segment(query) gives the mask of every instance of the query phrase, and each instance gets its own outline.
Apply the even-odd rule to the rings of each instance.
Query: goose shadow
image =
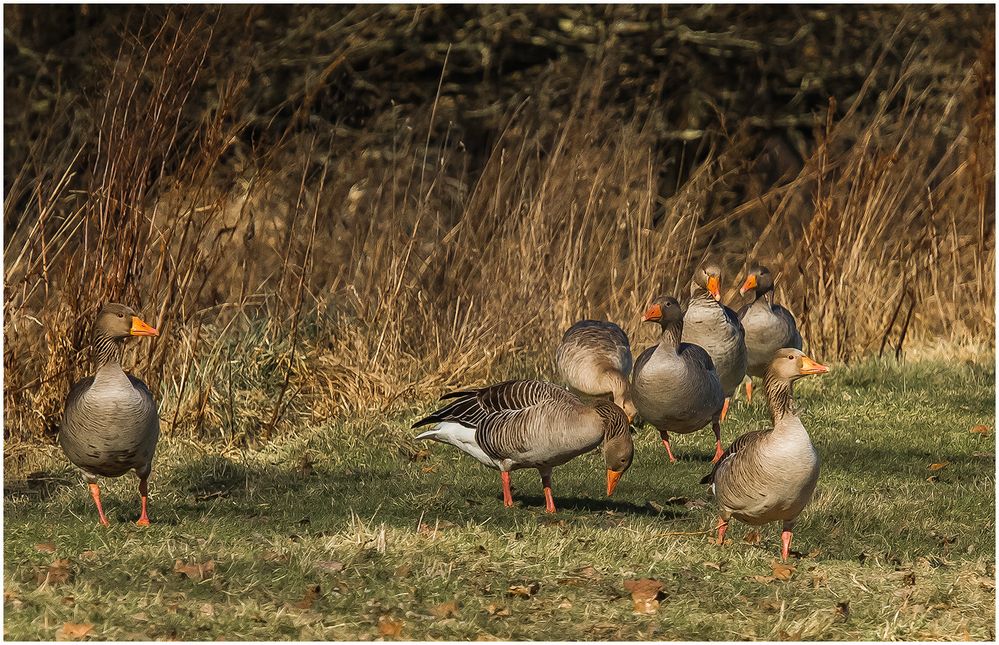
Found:
[[[668,520],[687,517],[687,513],[673,508],[665,507],[660,511],[647,504],[642,506],[629,502],[603,498],[565,497],[559,497],[555,499],[556,509],[554,517],[558,517],[558,511],[566,510],[594,513],[614,513],[655,517]],[[521,504],[526,508],[544,508],[545,500],[543,496],[531,495],[515,496],[515,501]]]

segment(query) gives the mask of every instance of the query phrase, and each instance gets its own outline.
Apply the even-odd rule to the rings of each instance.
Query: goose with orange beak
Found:
[[[635,363],[632,380],[632,390],[636,406],[642,418],[658,429],[671,463],[676,461],[670,443],[669,433],[686,434],[696,432],[711,423],[716,439],[716,458],[722,454],[720,435],[720,416],[724,403],[724,396],[718,376],[710,356],[701,347],[680,341],[684,327],[684,315],[678,301],[674,297],[662,296],[644,313],[643,321],[657,323],[661,330],[659,342],[643,351]]]
[[[622,410],[611,401],[599,399],[588,405],[568,391],[553,384],[534,380],[506,381],[483,388],[455,392],[441,397],[449,404],[414,424],[413,428],[434,424],[434,428],[417,436],[417,440],[429,439],[454,446],[486,466],[501,471],[504,506],[513,507],[510,472],[526,468],[537,469],[541,475],[547,512],[555,513],[551,476],[554,468],[601,445],[607,472],[607,496],[612,494],[624,472],[631,466],[634,450],[628,419]]]
[[[747,401],[752,401],[753,377],[763,378],[774,352],[783,347],[802,349],[802,340],[793,315],[786,308],[774,303],[774,279],[769,269],[763,266],[756,266],[749,271],[740,289],[740,295],[749,294],[753,301],[740,309],[738,316],[745,331],[745,342],[747,350],[747,374],[749,378],[746,384]]]
[[[720,302],[721,270],[716,264],[708,263],[698,268],[693,275],[690,287],[690,298],[685,315],[682,341],[700,346],[711,356],[725,395],[721,421],[726,417],[730,400],[745,377],[747,362],[747,356],[744,331],[735,312]],[[720,450],[715,456],[720,456]]]
[[[100,523],[107,526],[108,522],[101,503],[98,477],[119,477],[134,469],[139,479],[141,514],[137,524],[146,527],[149,523],[147,511],[148,483],[159,435],[159,420],[156,403],[146,385],[140,380],[122,370],[121,364],[125,342],[130,338],[158,336],[157,330],[140,319],[132,309],[124,305],[109,302],[101,310],[93,327],[92,348],[96,370],[95,374],[76,383],[69,392],[58,439],[61,447],[71,462],[81,470],[87,483],[98,512]]]
[[[781,348],[772,356],[764,378],[764,386],[771,413],[773,429],[749,432],[736,439],[701,483],[710,484],[720,510],[717,543],[721,546],[731,517],[754,526],[776,521],[782,522],[782,559],[788,559],[793,528],[799,516],[812,497],[819,475],[819,457],[794,407],[793,384],[802,377],[827,373],[829,368],[816,362],[795,348]]]

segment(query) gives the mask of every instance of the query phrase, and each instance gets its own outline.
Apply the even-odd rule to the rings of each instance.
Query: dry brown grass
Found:
[[[639,324],[641,309],[661,287],[683,296],[691,269],[710,254],[727,268],[725,301],[738,303],[736,278],[750,261],[762,261],[781,274],[779,296],[798,316],[808,346],[823,360],[847,360],[900,347],[991,342],[994,332],[994,91],[992,45],[985,42],[974,66],[944,69],[932,86],[912,87],[912,71],[940,61],[916,49],[901,63],[874,61],[870,76],[893,74],[892,88],[853,101],[877,109],[830,112],[802,166],[776,184],[752,189],[761,139],[750,126],[740,127],[670,194],[663,190],[666,159],[652,133],[652,117],[623,118],[606,100],[608,68],[598,65],[581,79],[566,114],[559,117],[543,97],[565,90],[557,67],[537,81],[536,97],[508,108],[481,164],[472,159],[455,122],[462,113],[443,97],[421,111],[391,110],[372,119],[366,132],[346,138],[308,126],[313,94],[288,99],[295,115],[246,146],[248,127],[261,128],[238,69],[220,77],[212,56],[216,22],[197,12],[176,11],[134,33],[107,66],[101,102],[84,109],[97,133],[93,138],[38,139],[5,199],[5,461],[14,466],[40,437],[54,432],[69,383],[84,373],[88,323],[101,303],[112,299],[131,303],[164,332],[158,340],[140,345],[132,365],[160,396],[166,430],[225,443],[267,437],[284,428],[336,415],[405,413],[448,388],[521,374],[549,375],[551,350],[564,327],[585,316],[616,320],[628,331],[638,352],[653,336]],[[738,206],[718,212],[715,194],[737,186],[748,193]],[[343,60],[334,56],[306,78],[314,92]],[[930,97],[950,96],[944,111],[927,109]],[[215,91],[201,91],[208,73]]]

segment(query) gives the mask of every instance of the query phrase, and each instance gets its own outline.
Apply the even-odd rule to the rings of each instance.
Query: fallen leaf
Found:
[[[453,617],[458,614],[458,607],[457,602],[452,600],[447,602],[442,603],[431,608],[430,611],[433,615],[439,619],[443,619]]]
[[[334,573],[344,570],[344,563],[337,561],[321,561],[314,564],[315,567],[323,571]]]
[[[569,600],[564,600],[559,604],[558,608],[561,609],[566,610],[571,609],[573,605],[572,604]]]
[[[76,605],[75,596],[64,596],[61,601],[63,605],[71,607]]]
[[[404,578],[408,576],[412,570],[412,564],[406,563],[396,568],[394,572],[395,577],[400,578]]]
[[[52,584],[60,584],[69,581],[71,576],[69,559],[56,559],[45,570],[41,571],[36,574],[36,581],[39,585]]]
[[[926,479],[927,482],[932,483],[937,483],[940,481],[938,476],[934,475],[932,475]]]
[[[215,608],[213,604],[209,603],[203,603],[200,607],[200,612],[205,615],[210,616],[215,616]]]
[[[84,550],[78,556],[80,560],[88,561],[96,559],[98,555],[98,553],[92,550]]]
[[[842,617],[846,621],[849,617],[850,609],[850,605],[849,601],[845,601],[837,603],[835,611],[837,615]]]
[[[790,565],[774,562],[772,565],[773,574],[775,579],[783,581],[786,581],[790,579],[795,571],[795,567]]]
[[[826,574],[822,572],[817,572],[812,574],[812,581],[813,589],[817,589],[823,586],[827,586],[828,582],[828,578]]]
[[[199,582],[212,575],[215,568],[215,564],[213,560],[209,560],[203,563],[192,562],[186,563],[177,558],[174,567],[174,572],[186,577],[195,582]]]
[[[387,615],[381,615],[378,621],[378,631],[382,636],[391,637],[400,637],[404,624],[402,621],[398,621]]]
[[[938,471],[944,468],[950,464],[950,461],[942,461],[944,462],[934,463],[929,465],[928,469],[931,471]]]
[[[436,472],[438,470],[439,464],[433,464],[433,465],[422,467],[421,470],[424,474],[428,474]]]
[[[760,543],[762,538],[760,532],[755,530],[753,530],[748,532],[744,535],[743,540],[745,543],[754,545]]]
[[[421,449],[416,452],[411,457],[412,461],[422,461],[430,458],[431,454],[430,450],[426,449]]]
[[[497,605],[491,602],[486,608],[487,613],[492,616],[503,617],[510,616],[511,612],[510,609],[502,605]]]
[[[575,571],[577,575],[585,577],[594,577],[597,573],[594,567],[590,565],[586,565]]]
[[[94,625],[90,624],[83,624],[67,622],[56,632],[56,640],[73,640],[82,638],[92,631]]]
[[[723,566],[719,563],[706,561],[702,563],[705,567],[721,571]]]
[[[526,585],[512,585],[508,588],[507,595],[512,597],[529,598],[538,592],[540,588],[540,583],[536,582],[532,582]]]
[[[624,581],[624,588],[631,593],[634,612],[640,614],[653,614],[658,610],[661,599],[665,597],[661,592],[663,585],[660,581],[653,579],[630,579]]]
[[[306,610],[311,609],[320,593],[320,585],[309,585],[307,587],[302,600],[294,604],[295,608]]]
[[[138,612],[131,615],[130,617],[134,620],[138,622],[148,622],[149,620],[148,614],[144,612]]]
[[[984,435],[989,432],[989,426],[979,424],[974,426],[970,430],[970,432]]]
[[[45,543],[39,543],[34,546],[35,550],[39,552],[46,553],[56,553],[56,548],[54,544],[50,542]]]

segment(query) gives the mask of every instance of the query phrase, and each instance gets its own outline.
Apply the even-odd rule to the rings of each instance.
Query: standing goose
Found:
[[[775,351],[783,347],[802,349],[802,339],[797,329],[794,317],[787,309],[773,303],[773,278],[768,268],[758,265],[749,272],[740,290],[740,296],[752,291],[753,301],[740,310],[738,316],[744,327],[748,361],[747,372],[749,379],[746,384],[747,401],[751,401],[753,388],[752,377],[763,377]]]
[[[556,351],[556,364],[558,372],[566,384],[575,391],[590,396],[612,396],[613,400],[626,414],[630,423],[637,412],[632,399],[629,378],[632,368],[632,357],[628,337],[622,329],[614,323],[594,320],[583,320],[573,324],[564,335]]]
[[[699,346],[680,342],[684,326],[684,317],[678,301],[671,297],[662,297],[646,311],[643,320],[660,323],[662,334],[659,343],[644,350],[635,363],[633,378],[633,392],[637,408],[642,417],[658,429],[671,462],[675,462],[669,440],[668,432],[692,433],[711,423],[716,439],[715,461],[724,453],[721,447],[719,417],[724,404],[724,396],[719,379],[709,355]]]
[[[819,457],[794,409],[792,391],[794,381],[806,375],[827,373],[828,368],[814,361],[795,348],[782,348],[774,354],[764,377],[764,386],[771,412],[774,429],[746,433],[734,441],[710,473],[700,481],[710,485],[720,508],[717,543],[722,544],[731,517],[755,526],[782,520],[782,560],[788,557],[793,528],[799,515],[812,496],[819,474]]]
[[[108,303],[100,311],[93,329],[92,345],[96,366],[96,373],[76,383],[68,394],[58,441],[70,461],[82,470],[97,508],[101,524],[108,526],[101,504],[97,477],[118,477],[133,469],[138,476],[141,501],[141,514],[137,525],[149,526],[147,511],[148,479],[159,434],[159,419],[154,399],[145,384],[122,370],[121,362],[125,341],[132,336],[159,336],[158,331],[141,320],[131,308],[120,304]]]
[[[685,315],[682,341],[700,346],[710,355],[717,371],[725,397],[721,420],[725,419],[731,398],[745,377],[747,365],[747,354],[744,331],[735,312],[719,302],[720,296],[720,269],[713,263],[698,268],[692,279],[690,290],[691,295]]]
[[[436,423],[436,428],[417,435],[417,440],[430,439],[452,445],[486,465],[501,472],[505,507],[513,506],[509,472],[524,468],[535,468],[540,472],[548,513],[556,512],[551,490],[552,469],[603,444],[603,454],[607,470],[607,495],[612,494],[621,475],[631,466],[634,448],[627,418],[618,406],[608,400],[597,400],[589,407],[568,391],[549,383],[532,380],[513,380],[482,388],[451,393],[441,398],[452,400],[448,405],[415,423],[413,428]]]

